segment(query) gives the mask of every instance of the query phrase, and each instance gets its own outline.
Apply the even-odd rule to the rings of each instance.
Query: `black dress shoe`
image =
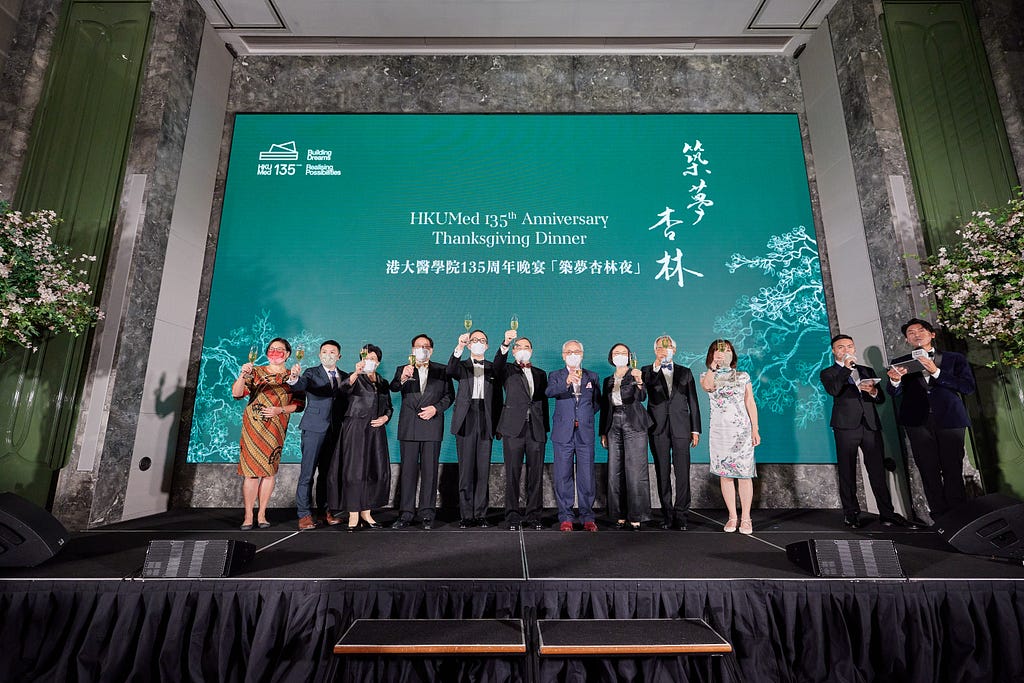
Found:
[[[617,520],[614,527],[617,530],[624,530],[626,526],[626,522],[623,520]]]
[[[673,527],[673,523],[670,521],[665,520],[667,521],[662,521],[659,525],[660,528],[666,530],[671,530]]]
[[[381,524],[375,521],[371,522],[361,519],[359,523],[360,526],[365,526],[370,529],[379,529],[383,528]]]
[[[532,528],[538,531],[546,529],[544,523],[540,520],[534,520],[531,524]]]
[[[422,522],[422,528],[425,530],[431,530],[433,527],[433,523],[434,523],[432,519],[424,519]]]
[[[641,524],[637,523],[638,524],[631,524],[629,525],[629,529],[634,532],[638,532],[641,531]]]
[[[862,527],[863,523],[859,517],[859,513],[851,513],[853,514],[844,515],[843,522],[845,526],[857,529]]]
[[[519,531],[521,527],[521,523],[517,521],[513,521],[508,523],[508,529],[511,531]]]
[[[407,529],[410,525],[410,521],[402,519],[398,519],[392,524],[391,529]]]
[[[472,527],[472,521],[469,519],[463,518],[460,519],[458,527],[461,529],[466,529]]]
[[[481,528],[490,528],[491,526],[485,518],[481,517],[474,520],[475,525]]]
[[[879,518],[882,525],[886,527],[900,527],[910,529],[915,529],[919,528],[918,526],[897,513],[891,513],[893,514],[881,515]]]
[[[683,531],[687,531],[688,529],[687,521],[685,519],[683,520],[677,521],[673,528],[677,530]]]

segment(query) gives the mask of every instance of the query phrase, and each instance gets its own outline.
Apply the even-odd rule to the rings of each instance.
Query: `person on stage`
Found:
[[[299,530],[308,530],[317,527],[313,505],[314,476],[316,476],[316,503],[323,511],[325,524],[334,525],[341,521],[332,515],[327,503],[327,490],[330,453],[340,429],[343,404],[336,400],[341,383],[347,379],[348,373],[338,370],[337,363],[340,353],[340,344],[332,339],[321,343],[319,355],[322,364],[308,369],[300,375],[301,367],[297,362],[293,367],[287,382],[295,393],[303,395],[305,407],[299,426],[301,433],[301,456],[300,471],[296,491],[296,502]]]
[[[493,361],[493,369],[496,380],[503,390],[504,400],[496,430],[496,437],[502,440],[506,479],[505,498],[505,517],[509,530],[519,531],[524,518],[519,503],[520,481],[525,455],[526,471],[526,491],[525,524],[539,530],[543,528],[541,516],[543,501],[542,493],[544,452],[549,428],[549,409],[546,395],[547,375],[544,370],[531,366],[532,342],[526,337],[516,339],[517,333],[511,329],[505,332],[504,339]],[[507,362],[510,349],[515,363]]]
[[[872,493],[878,506],[880,522],[886,526],[908,526],[908,521],[895,512],[887,485],[884,464],[884,443],[876,405],[884,403],[885,395],[878,387],[878,377],[873,368],[857,363],[855,342],[849,335],[837,334],[832,339],[832,350],[835,362],[820,372],[820,379],[827,393],[833,397],[833,406],[830,423],[835,437],[839,483],[839,491],[844,525],[854,528],[862,527],[856,489],[856,473],[858,450],[862,451]]]
[[[574,498],[578,505],[578,518],[585,531],[597,532],[593,509],[596,493],[594,465],[595,447],[595,416],[600,407],[600,380],[597,374],[582,367],[583,347],[578,340],[569,340],[562,345],[562,355],[566,367],[549,373],[545,396],[556,399],[551,428],[551,438],[554,452],[553,483],[561,531],[573,531],[576,516],[573,511]]]
[[[609,362],[615,369],[612,375],[604,379],[601,395],[601,413],[599,430],[602,446],[608,449],[608,514],[616,521],[616,529],[626,529],[627,523],[631,530],[639,531],[642,522],[650,516],[650,489],[648,459],[648,430],[652,423],[643,403],[647,396],[641,370],[628,368],[633,357],[627,345],[619,343],[609,350]]]
[[[444,430],[444,414],[454,399],[453,383],[446,373],[446,365],[429,361],[434,347],[432,339],[423,333],[413,338],[409,364],[396,369],[390,388],[394,392],[401,392],[402,398],[398,427],[401,462],[399,488],[399,519],[392,525],[396,530],[410,526],[417,514],[423,529],[429,530],[433,527],[436,511],[439,457]],[[416,496],[417,482],[419,486],[418,507]]]
[[[756,476],[754,450],[760,443],[757,407],[754,399],[749,373],[736,371],[737,357],[733,344],[729,341],[720,339],[710,343],[705,364],[708,369],[700,378],[702,388],[709,393],[711,414],[709,432],[710,472],[720,477],[720,484],[729,517],[723,528],[725,532],[753,533],[751,513],[753,490],[752,478]],[[739,520],[736,506],[737,480],[741,506]]]
[[[267,345],[266,354],[269,362],[268,366],[254,366],[252,362],[245,363],[232,386],[232,396],[237,400],[249,395],[249,402],[243,414],[238,473],[244,478],[242,488],[244,512],[242,530],[253,529],[253,507],[258,498],[257,526],[267,529],[270,525],[266,518],[266,507],[273,491],[290,415],[302,409],[303,403],[293,395],[291,387],[285,382],[290,373],[284,365],[292,351],[288,341],[282,338],[275,338]]]
[[[446,369],[448,377],[458,381],[458,389],[455,397],[450,430],[456,437],[459,468],[459,490],[460,528],[464,529],[472,526],[489,527],[486,515],[488,504],[488,483],[496,413],[494,384],[495,380],[492,362],[484,359],[488,346],[487,334],[478,329],[460,336]],[[468,344],[471,357],[465,361],[459,360]]]
[[[923,370],[911,372],[899,364],[913,359],[911,354],[894,360],[888,371],[889,382],[885,390],[894,397],[899,397],[897,408],[897,423],[904,427],[910,441],[914,461],[920,473],[925,495],[933,518],[941,516],[966,500],[966,492],[963,477],[963,462],[965,455],[965,434],[970,421],[961,396],[976,391],[975,379],[965,356],[957,352],[936,350],[934,346],[935,331],[931,323],[914,317],[900,328],[908,344],[925,352],[917,359]]]
[[[381,525],[372,517],[372,510],[382,508],[387,504],[390,491],[391,476],[389,451],[385,426],[393,414],[389,384],[377,371],[383,354],[378,346],[369,343],[360,350],[361,359],[357,362],[353,373],[341,384],[339,400],[345,400],[345,410],[340,437],[336,444],[331,464],[331,480],[340,483],[329,490],[329,507],[348,511],[348,531],[353,531],[363,524],[371,529],[380,529]]]
[[[662,517],[661,528],[686,530],[691,497],[689,477],[690,469],[690,448],[698,446],[701,430],[701,420],[694,378],[689,368],[673,363],[676,345],[671,336],[663,335],[654,341],[655,362],[642,368],[642,380],[647,388],[648,400],[647,408],[653,423],[649,431],[649,439],[654,460]],[[672,499],[673,467],[675,486],[675,503]]]

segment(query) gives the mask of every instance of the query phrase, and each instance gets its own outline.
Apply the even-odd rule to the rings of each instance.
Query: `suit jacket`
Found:
[[[671,424],[673,433],[679,436],[694,432],[701,433],[701,420],[695,382],[691,370],[679,364],[674,364],[671,398],[668,394],[668,389],[664,374],[660,369],[655,370],[653,365],[644,366],[641,370],[644,383],[647,389],[648,400],[647,409],[653,423],[649,433],[656,435],[660,434]]]
[[[445,370],[449,378],[459,381],[455,397],[450,429],[452,434],[459,435],[463,428],[473,395],[474,383],[474,370],[472,358],[464,361],[452,355]],[[495,376],[492,362],[484,360],[483,364],[484,376],[484,423],[486,427],[486,433],[482,434],[482,438],[492,438],[497,418],[500,413],[500,402],[495,399],[500,397],[500,390],[495,392]]]
[[[554,415],[551,426],[551,437],[553,442],[570,442],[573,437],[573,431],[577,423],[581,438],[583,444],[593,445],[595,441],[595,415],[599,411],[601,397],[599,376],[594,372],[586,369],[582,370],[579,399],[575,397],[571,387],[566,384],[569,373],[569,369],[564,367],[548,374],[546,396],[556,399]]]
[[[340,390],[345,407],[344,418],[350,418],[371,420],[386,414],[390,420],[393,414],[393,408],[388,383],[382,376],[377,375],[376,382],[372,382],[368,376],[360,374],[354,385],[349,383],[350,375],[342,384]]]
[[[493,359],[493,370],[496,378],[504,393],[504,400],[496,430],[499,435],[518,436],[527,420],[528,414],[532,425],[542,427],[533,432],[535,440],[544,440],[549,429],[549,404],[545,393],[547,386],[547,374],[541,368],[533,367],[529,368],[532,376],[534,389],[531,396],[523,368],[516,363],[508,364],[508,353],[501,353],[500,348]]]
[[[306,431],[322,433],[326,432],[333,426],[338,426],[344,413],[344,399],[339,400],[341,383],[346,383],[350,373],[337,369],[337,388],[332,388],[327,371],[321,364],[306,369],[292,387],[293,392],[302,392],[305,399],[305,406],[299,428]]]
[[[643,403],[647,396],[646,386],[638,386],[631,374],[627,372],[622,379],[620,387],[620,393],[626,417],[627,424],[632,428],[639,431],[647,431],[653,423]],[[603,390],[601,396],[601,412],[599,428],[599,434],[603,436],[607,435],[611,426],[613,411],[613,407],[611,395],[614,387],[614,375],[604,378]]]
[[[452,403],[454,396],[454,388],[451,380],[446,373],[446,365],[430,361],[428,365],[427,380],[421,393],[417,369],[409,380],[402,382],[401,377],[404,366],[399,366],[389,388],[394,392],[401,392],[402,398],[398,426],[398,439],[410,441],[439,441],[443,440],[444,424],[444,413]],[[431,418],[425,421],[418,416],[419,411],[428,406],[435,406],[437,413]]]
[[[886,382],[886,390],[890,395],[902,398],[897,406],[897,422],[904,426],[920,426],[925,424],[931,414],[940,428],[955,428],[971,426],[961,395],[973,393],[976,388],[975,380],[965,355],[956,352],[942,351],[936,353],[934,361],[940,370],[939,377],[926,384],[923,372],[915,372],[904,375],[898,387],[894,387],[891,382]],[[910,354],[896,359],[894,363],[911,359]]]
[[[827,393],[833,397],[833,407],[830,423],[831,427],[839,429],[852,429],[860,426],[862,419],[867,427],[874,431],[880,430],[881,425],[875,405],[885,403],[885,393],[879,389],[874,397],[860,390],[851,380],[852,370],[835,362],[820,372],[820,379]],[[878,377],[873,368],[855,363],[859,376],[863,379]]]

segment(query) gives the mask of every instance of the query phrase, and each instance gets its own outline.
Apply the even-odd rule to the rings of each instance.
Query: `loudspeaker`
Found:
[[[905,578],[894,544],[891,540],[860,540],[810,539],[789,544],[786,548],[788,558],[813,576],[852,578]]]
[[[1024,502],[1003,494],[990,494],[967,501],[935,520],[938,533],[953,547],[963,553],[1024,560]]]
[[[149,543],[143,570],[143,578],[217,578],[233,575],[244,565],[252,560],[256,549],[253,544],[234,540],[154,540]]]
[[[69,539],[69,533],[65,527],[47,511],[13,493],[0,493],[0,567],[34,567],[54,556]]]

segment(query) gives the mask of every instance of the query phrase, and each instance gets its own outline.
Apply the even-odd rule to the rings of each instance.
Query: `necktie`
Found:
[[[861,378],[857,369],[856,366],[851,368],[851,378],[854,384],[857,385],[861,382]]]
[[[329,373],[330,383],[333,391],[337,389],[336,378],[336,370],[330,370]]]

